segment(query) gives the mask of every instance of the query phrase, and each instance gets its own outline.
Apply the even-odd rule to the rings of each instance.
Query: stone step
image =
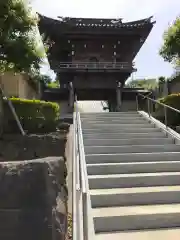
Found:
[[[142,133],[157,132],[161,132],[161,130],[157,128],[152,127],[150,128],[135,128],[128,127],[124,128],[111,128],[99,129],[95,129],[91,128],[93,129],[88,128],[88,129],[83,128],[82,130],[83,134],[89,134],[106,133],[120,133],[118,134],[125,133],[138,133],[136,134]]]
[[[168,152],[166,153],[150,153],[152,154],[146,153],[131,153],[113,154],[94,154],[86,155],[86,163],[89,164],[107,163],[111,162],[112,163],[126,163],[131,162],[129,163],[136,162],[142,162],[146,161],[150,162],[155,161],[179,161],[180,159],[180,153],[178,152]]]
[[[94,208],[101,207],[125,206],[142,205],[159,204],[163,204],[180,203],[180,185],[178,186],[170,186],[152,187],[128,188],[110,189],[106,189],[90,190],[92,207]]]
[[[83,117],[81,114],[81,120],[89,120],[104,119],[119,119],[119,120],[124,118],[133,119],[137,119],[135,118],[142,119],[146,119],[146,118],[139,114],[115,114],[113,115],[95,115],[87,116],[83,115]]]
[[[179,171],[180,173],[180,160],[178,161],[172,161],[152,162],[143,162],[123,163],[112,163],[92,164],[87,164],[87,169],[88,175],[97,175],[114,174],[143,173],[163,172],[175,172]]]
[[[112,146],[129,145],[153,145],[168,144],[172,144],[173,142],[174,141],[170,138],[163,137],[159,138],[142,138],[138,139],[134,138],[128,139],[103,139],[103,137],[100,139],[93,139],[95,138],[89,139],[84,139],[84,145],[86,146],[90,146],[94,145],[99,146]]]
[[[150,230],[132,231],[126,232],[108,233],[96,234],[95,239],[96,240],[110,240],[108,239],[117,240],[150,240],[154,239],[154,240],[158,239],[169,240],[179,240],[180,232],[180,228],[168,228],[164,229],[158,229]]]
[[[108,128],[117,130],[121,129],[134,128],[156,128],[153,126],[154,125],[149,123],[137,124],[132,123],[128,124],[108,124],[104,123],[100,124],[91,124],[83,123],[82,126],[83,129],[101,129],[106,130]]]
[[[110,121],[121,121],[128,120],[134,122],[132,121],[139,120],[144,120],[144,118],[142,116],[138,115],[133,116],[127,115],[125,116],[102,116],[86,117],[81,117],[81,121],[83,122],[88,121],[95,121],[97,120],[106,122],[107,120],[107,122]]]
[[[110,236],[114,239],[130,239],[141,238],[144,240],[146,235],[141,235],[142,232],[149,232],[144,229],[154,229],[153,233],[158,228],[167,228],[180,227],[180,145],[175,145],[172,138],[166,136],[165,133],[146,120],[136,112],[125,113],[107,113],[81,114],[83,136],[86,162],[92,209],[92,215],[94,219],[94,225],[97,239],[106,239]],[[170,234],[168,240],[173,239]],[[114,233],[114,235],[107,234],[109,232]],[[138,231],[136,236],[134,231]],[[154,238],[157,239],[157,233]],[[121,234],[128,234],[126,236]]]
[[[96,113],[98,112],[86,113],[80,113],[80,114],[82,118],[86,116],[87,117],[91,117],[96,116],[94,117],[99,116],[105,116],[107,117],[111,116],[115,116],[130,115],[138,115],[140,114],[136,111],[130,111],[126,112],[100,112]]]
[[[126,119],[105,119],[104,121],[100,119],[91,120],[87,119],[82,120],[82,124],[97,124],[95,123],[100,124],[104,124],[102,123],[111,124],[119,124],[117,123],[122,124],[124,123],[129,124],[133,123],[136,124],[140,124],[147,123],[148,121],[141,118],[135,119],[133,120],[128,118]]]
[[[109,113],[105,112],[104,113],[102,112],[100,113],[80,113],[80,117],[83,118],[104,117],[117,117],[130,116],[134,117],[138,116],[143,117],[137,112],[113,112]]]
[[[180,172],[162,172],[160,173],[146,173],[126,174],[122,174],[102,175],[90,175],[88,176],[89,184],[89,188],[92,189],[100,189],[121,188],[125,188],[140,187],[161,186],[172,186],[179,185],[180,181]]]
[[[121,146],[85,146],[85,154],[103,154],[120,153],[149,153],[151,154],[153,152],[180,152],[180,145],[170,144],[162,145],[131,145],[125,146],[127,145]]]
[[[119,134],[118,132],[110,133],[102,133],[104,132],[98,133],[83,133],[83,138],[86,139],[93,139],[91,138],[98,139],[126,139],[143,138],[154,138],[165,137],[165,134],[163,132],[159,131],[159,132],[139,133],[130,133],[124,132],[123,134],[121,133]]]
[[[166,204],[168,205],[162,204],[164,205],[150,205],[140,206],[118,207],[100,208],[96,208],[92,210],[92,214],[94,218],[95,232],[111,232],[116,231],[139,230],[165,228],[180,227],[180,204]]]

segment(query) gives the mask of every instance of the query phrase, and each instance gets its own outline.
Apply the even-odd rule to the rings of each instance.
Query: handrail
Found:
[[[84,148],[82,131],[80,114],[78,110],[77,99],[76,95],[75,98],[75,104],[74,121],[74,148],[73,171],[73,176],[74,174],[73,181],[77,182],[73,184],[73,205],[75,204],[73,213],[77,215],[73,217],[73,228],[77,228],[73,231],[76,235],[77,236],[73,236],[73,240],[89,240],[92,235],[91,228],[92,230],[91,225],[89,214],[90,216],[89,208],[90,210],[90,200],[89,189],[87,169],[86,165]]]
[[[155,100],[149,97],[139,93],[138,95],[143,97],[144,98],[149,100],[162,106],[170,109],[178,113],[180,113],[180,110],[174,108],[168,105],[164,104],[157,100]]]
[[[77,115],[77,111],[75,111],[73,115],[74,135],[74,144],[73,142],[74,149],[73,168],[72,172],[73,172],[73,217],[73,240],[84,240],[83,226],[83,222],[82,205],[82,200],[81,181],[80,162],[79,144],[78,135],[78,125],[77,120],[78,122]],[[76,101],[75,104],[77,104]]]
[[[73,219],[72,226],[72,230],[73,240],[79,240],[78,237],[78,231],[77,227],[79,223],[78,220],[79,220],[77,216],[78,216],[77,211],[78,213],[77,204],[77,174],[75,170],[76,168],[76,160],[77,156],[76,147],[76,131],[75,127],[74,125],[73,133],[73,152],[72,171],[72,202],[73,200],[72,209],[72,215]],[[76,116],[74,112],[73,117],[73,122],[75,126],[76,119]]]
[[[78,178],[77,180],[79,184],[77,185],[81,186],[82,192],[85,193],[87,192],[86,189],[84,171],[84,165],[85,159],[84,148],[82,134],[81,124],[80,120],[80,116],[78,110],[77,96],[75,96],[75,109],[76,123],[73,125],[75,125],[76,133],[77,147],[79,155],[79,158],[77,162],[77,172]],[[81,177],[80,175],[81,173]]]
[[[143,97],[143,99],[147,99],[147,104],[149,117],[151,117],[151,112],[150,103],[155,103],[163,107],[164,111],[164,123],[167,129],[168,127],[168,122],[167,109],[169,109],[177,113],[180,113],[180,110],[174,108],[170,106],[160,102],[160,101],[153,99],[148,96],[146,96],[142,94],[139,93],[136,97],[137,111],[139,111],[139,101],[138,97],[141,96],[139,97]]]
[[[79,167],[80,169],[79,159],[80,155],[79,157],[78,145],[77,147],[78,143],[77,134],[77,127],[75,123],[74,126],[74,136],[75,134],[74,139],[74,143],[75,153],[74,153],[75,155],[75,159],[77,159],[75,169],[76,167],[76,190],[79,191],[80,191],[80,182]],[[76,116],[75,117],[76,120],[74,121],[77,121]]]
[[[78,141],[77,134],[78,134],[77,123],[77,114],[76,110],[75,111],[73,115],[74,131],[74,141],[73,145],[74,147],[74,151],[75,161],[76,161],[74,169],[76,173],[76,190],[79,191],[80,191],[80,182],[79,167],[80,169],[79,164],[79,159],[80,155],[79,157]],[[76,108],[77,110],[77,98],[75,95],[75,110]]]
[[[85,169],[84,163],[85,165],[85,158],[84,149],[83,142],[81,134],[82,134],[81,130],[80,119],[79,113],[77,111],[77,120],[78,126],[77,124],[78,130],[77,132],[79,136],[78,141],[79,148],[80,160],[80,165],[81,181],[82,193],[87,193],[86,185],[85,172],[84,167]]]
[[[77,130],[78,132],[77,125],[77,115],[76,110],[73,115],[74,119],[73,117],[74,129],[74,142],[73,144],[74,148],[74,158],[75,158],[74,160],[75,164],[74,168],[74,172],[76,172],[76,178],[74,179],[76,182],[76,191],[80,191],[80,182],[79,167],[80,169],[79,164],[79,159],[80,155],[79,157],[78,145]],[[75,110],[77,107],[77,102],[75,99]]]

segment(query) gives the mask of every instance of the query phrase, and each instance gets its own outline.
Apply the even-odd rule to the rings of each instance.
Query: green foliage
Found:
[[[10,71],[21,72],[29,72],[33,69],[39,69],[42,58],[44,58],[45,54],[44,48],[41,45],[37,40],[37,27],[38,19],[36,15],[32,13],[32,10],[26,1],[22,0],[1,0],[0,3],[0,72]]]
[[[172,75],[168,80],[168,81],[173,83],[174,82],[180,82],[180,73],[176,73]]]
[[[180,110],[180,93],[176,94],[171,94],[163,98],[159,99],[160,102],[164,104],[172,107],[176,109]],[[170,109],[167,109],[167,115],[168,125],[171,127],[175,127],[180,125],[180,113],[178,113]],[[164,107],[157,104],[156,106],[156,110],[155,117],[159,119],[159,120],[163,122],[165,121],[164,112]]]
[[[157,79],[137,79],[135,80],[134,80],[130,82],[126,85],[126,87],[139,88],[143,88],[148,90],[155,89],[158,85],[157,81],[155,80]]]
[[[56,81],[48,83],[47,86],[50,88],[59,88],[60,86],[59,81],[57,79]]]
[[[37,100],[31,100],[15,98],[10,98],[22,125],[24,129],[31,133],[40,132],[49,132],[54,131],[56,130],[57,122],[59,115],[59,105],[56,103],[48,102]],[[7,120],[7,124],[17,130],[16,122],[15,121],[7,103],[6,101],[5,104],[5,116]]]
[[[180,17],[178,17],[173,24],[169,27],[167,31],[165,31],[164,36],[164,42],[160,50],[160,54],[164,59],[166,61],[171,62],[176,64],[174,65],[178,65],[180,61]]]
[[[68,240],[72,240],[72,224],[73,226],[72,221],[72,214],[69,213],[68,216]]]
[[[40,81],[44,83],[45,84],[50,84],[52,80],[50,76],[48,75],[41,75]]]
[[[47,84],[51,83],[51,79],[50,76],[41,74],[38,72],[36,72],[30,75],[32,81],[36,82],[34,83],[41,82],[45,84]]]
[[[177,109],[180,109],[180,100],[179,102],[180,98],[180,93],[175,93],[177,94],[171,94],[163,98],[162,98],[158,100],[162,103],[170,106]]]
[[[158,78],[158,83],[164,83],[166,80],[166,78],[162,76]]]

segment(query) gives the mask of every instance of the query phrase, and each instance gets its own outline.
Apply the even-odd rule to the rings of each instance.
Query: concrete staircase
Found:
[[[165,240],[180,240],[180,146],[174,143],[173,139],[164,135],[166,134],[136,112],[122,112],[120,113],[85,113],[81,114],[83,136],[91,200],[92,208],[92,216],[94,221],[95,235],[96,240],[116,239],[129,240],[144,240],[157,239],[161,237]]]

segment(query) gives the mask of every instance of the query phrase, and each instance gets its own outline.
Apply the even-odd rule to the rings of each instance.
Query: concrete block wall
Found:
[[[39,158],[43,158],[49,156],[65,156],[66,137],[66,133],[62,134],[63,135],[53,133],[52,134],[32,135],[23,136],[16,134],[3,135],[3,136],[0,140],[0,162],[9,161],[18,161],[29,160]]]
[[[39,93],[35,91],[36,90],[32,88],[28,82],[28,76],[24,74],[15,74],[7,72],[6,74],[0,75],[0,84],[3,90],[6,95],[11,97],[11,96],[30,99],[36,98],[37,100],[39,97]]]

